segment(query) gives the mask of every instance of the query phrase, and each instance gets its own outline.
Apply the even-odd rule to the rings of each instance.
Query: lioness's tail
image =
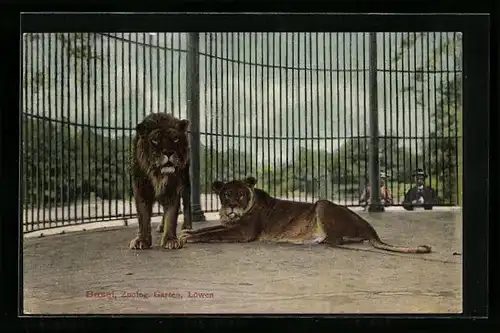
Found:
[[[422,245],[415,247],[404,247],[391,245],[383,242],[379,239],[375,238],[373,238],[369,240],[369,241],[372,246],[378,249],[387,250],[387,251],[403,253],[430,253],[431,251],[431,247],[427,245]]]

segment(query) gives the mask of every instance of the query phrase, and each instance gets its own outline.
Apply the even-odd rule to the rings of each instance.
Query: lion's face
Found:
[[[172,174],[179,170],[184,168],[186,161],[186,157],[188,153],[187,148],[187,140],[186,133],[175,130],[177,129],[168,128],[167,129],[155,130],[150,133],[148,137],[149,157],[151,165],[155,168],[162,174]]]
[[[147,161],[147,168],[158,174],[164,175],[173,174],[185,168],[189,159],[189,154],[187,132],[188,120],[180,120],[169,116],[169,118],[162,114],[156,114],[138,125],[137,132],[140,138],[140,144],[142,147],[143,158]]]
[[[236,221],[248,212],[249,209],[253,206],[254,200],[254,188],[256,181],[253,177],[249,177],[243,180],[235,180],[225,183],[216,180],[212,185],[213,191],[218,194],[221,205],[219,212],[222,223],[230,223]]]

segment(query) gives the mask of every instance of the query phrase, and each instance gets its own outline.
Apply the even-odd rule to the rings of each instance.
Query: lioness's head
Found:
[[[165,175],[174,173],[185,168],[187,164],[189,156],[188,141],[187,134],[188,120],[184,120],[178,119],[170,115],[162,113],[156,113],[147,117],[140,123],[136,126],[136,131],[139,138],[138,141],[139,153],[141,161],[150,172],[154,172]]]
[[[219,181],[215,181],[212,185],[212,189],[219,197],[221,204],[219,212],[222,223],[232,222],[237,220],[247,213],[252,207],[254,203],[254,187],[257,181],[254,177],[248,177],[243,180],[233,180],[226,183]]]

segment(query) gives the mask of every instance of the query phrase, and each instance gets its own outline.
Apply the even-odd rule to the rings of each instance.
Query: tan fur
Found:
[[[213,189],[219,196],[222,206],[220,210],[222,225],[217,228],[206,228],[195,231],[186,232],[183,236],[187,242],[245,242],[257,240],[275,242],[285,242],[297,244],[313,244],[326,243],[334,246],[339,245],[367,241],[376,248],[394,252],[415,253],[428,253],[432,249],[426,245],[415,247],[405,247],[395,246],[382,242],[373,227],[364,219],[344,206],[338,205],[326,200],[320,200],[314,203],[295,202],[273,198],[263,190],[254,188],[256,182],[255,178],[250,177],[244,180],[234,180],[227,183],[214,182]]]

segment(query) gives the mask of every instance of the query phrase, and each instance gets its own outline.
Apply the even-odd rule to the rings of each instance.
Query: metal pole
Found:
[[[369,102],[370,108],[369,112],[370,122],[369,170],[370,190],[370,201],[368,209],[369,212],[380,212],[384,211],[384,207],[380,201],[380,196],[379,161],[378,154],[379,150],[378,115],[377,82],[377,51],[376,32],[369,32],[369,54],[370,58],[369,69]]]
[[[199,33],[189,33],[187,51],[187,64],[186,68],[187,76],[186,80],[187,86],[187,110],[190,123],[190,166],[192,221],[205,221],[205,217],[200,204],[200,132],[199,83]]]

